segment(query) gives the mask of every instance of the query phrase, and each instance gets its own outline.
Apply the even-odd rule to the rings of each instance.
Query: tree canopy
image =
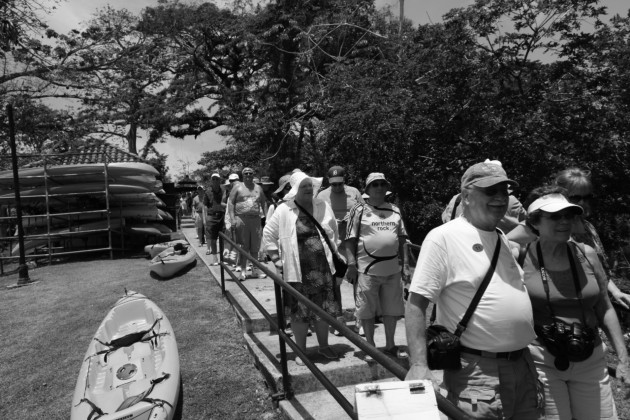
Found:
[[[107,8],[96,13],[86,26],[64,34],[48,33],[49,42],[17,40],[11,26],[3,27],[10,40],[1,59],[15,63],[0,74],[0,96],[24,104],[24,140],[35,150],[92,137],[123,138],[135,153],[137,133],[144,132],[149,140],[142,154],[164,164],[164,158],[155,154],[155,144],[218,130],[228,138],[225,150],[204,153],[200,160],[207,172],[239,165],[253,166],[276,178],[297,166],[320,176],[335,163],[347,167],[349,183],[360,187],[369,172],[384,172],[392,183],[415,243],[437,224],[443,206],[458,189],[460,176],[469,165],[488,158],[501,160],[508,173],[522,185],[515,193],[521,198],[560,170],[573,165],[592,170],[597,186],[600,205],[596,218],[607,245],[615,247],[626,239],[630,188],[623,180],[628,179],[630,76],[630,17],[609,17],[596,0],[479,0],[465,8],[451,10],[441,23],[413,26],[375,8],[373,0],[315,0],[279,1],[256,5],[238,0],[230,10],[208,3],[195,4],[163,0],[136,16],[126,11]],[[75,100],[76,110],[45,112],[36,101],[45,97],[61,97]],[[40,122],[28,117],[34,111],[44,116]]]

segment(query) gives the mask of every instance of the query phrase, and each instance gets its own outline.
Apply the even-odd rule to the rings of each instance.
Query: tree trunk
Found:
[[[137,154],[137,135],[138,127],[136,123],[131,123],[128,132],[126,136],[126,139],[128,143],[128,150],[130,153]]]

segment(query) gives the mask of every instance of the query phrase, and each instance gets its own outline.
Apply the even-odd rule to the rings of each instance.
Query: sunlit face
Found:
[[[593,190],[592,185],[588,182],[580,182],[574,184],[570,186],[568,190],[569,200],[572,204],[578,205],[582,207],[584,211],[584,216],[587,217],[591,214],[591,205],[593,198]]]
[[[306,202],[313,199],[313,184],[311,178],[305,178],[300,184],[298,190],[296,194],[295,200],[299,202]]]
[[[242,173],[244,181],[251,182],[253,182],[254,176],[254,172],[249,170],[247,170]]]
[[[384,200],[388,189],[390,185],[384,180],[375,180],[368,185],[367,192],[371,199],[378,200]]]
[[[473,186],[466,190],[464,199],[466,206],[465,214],[467,218],[475,227],[485,230],[494,230],[507,211],[509,199],[508,184],[504,182],[488,187],[481,187]]]
[[[539,238],[544,241],[561,242],[565,242],[569,240],[572,232],[573,221],[575,220],[576,214],[574,208],[568,208],[554,213],[550,213],[543,211],[541,213],[540,221],[533,226],[539,231]]]
[[[331,191],[334,193],[340,193],[344,192],[344,182],[342,181],[343,182],[338,182],[330,183]]]

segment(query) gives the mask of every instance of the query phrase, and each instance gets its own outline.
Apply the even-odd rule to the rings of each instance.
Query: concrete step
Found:
[[[318,343],[314,333],[307,340],[307,355],[330,380],[337,387],[374,381],[386,378],[394,378],[393,374],[374,361],[366,362],[365,353],[346,338],[329,334],[329,345],[340,356],[338,360],[329,360],[318,354]],[[257,332],[244,335],[248,346],[256,364],[270,384],[277,390],[283,389],[280,362],[280,347],[278,335],[268,332]],[[288,365],[293,392],[297,394],[325,389],[306,366],[300,366],[295,363],[295,353],[287,345]],[[382,324],[377,324],[375,332],[376,347],[382,350],[385,345],[384,328]],[[395,340],[398,345],[406,345],[404,326],[404,320],[399,320],[396,331]],[[397,359],[389,357],[408,369],[408,359]]]
[[[279,406],[287,418],[292,419],[325,420],[347,420],[352,418],[342,408],[326,389],[295,395],[293,399],[280,401]],[[354,405],[355,399],[355,385],[349,385],[337,388],[340,392],[350,403]],[[444,414],[440,413],[440,419],[445,420],[449,419]],[[376,382],[395,381],[398,379],[384,379]],[[445,395],[445,391],[441,393]]]

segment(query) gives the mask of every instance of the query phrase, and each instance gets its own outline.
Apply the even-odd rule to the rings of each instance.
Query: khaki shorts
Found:
[[[398,317],[404,315],[403,288],[401,278],[401,272],[396,273],[388,276],[378,276],[359,273],[356,295],[356,311],[355,316],[359,319],[373,319],[379,311],[383,316],[393,316]]]
[[[447,398],[470,416],[476,419],[493,419],[534,420],[543,418],[542,408],[539,408],[538,393],[538,387],[535,368],[529,350],[525,349],[523,354],[518,360],[512,360],[488,358],[467,353],[461,353],[462,370],[444,370],[443,378],[445,387],[448,392]]]

